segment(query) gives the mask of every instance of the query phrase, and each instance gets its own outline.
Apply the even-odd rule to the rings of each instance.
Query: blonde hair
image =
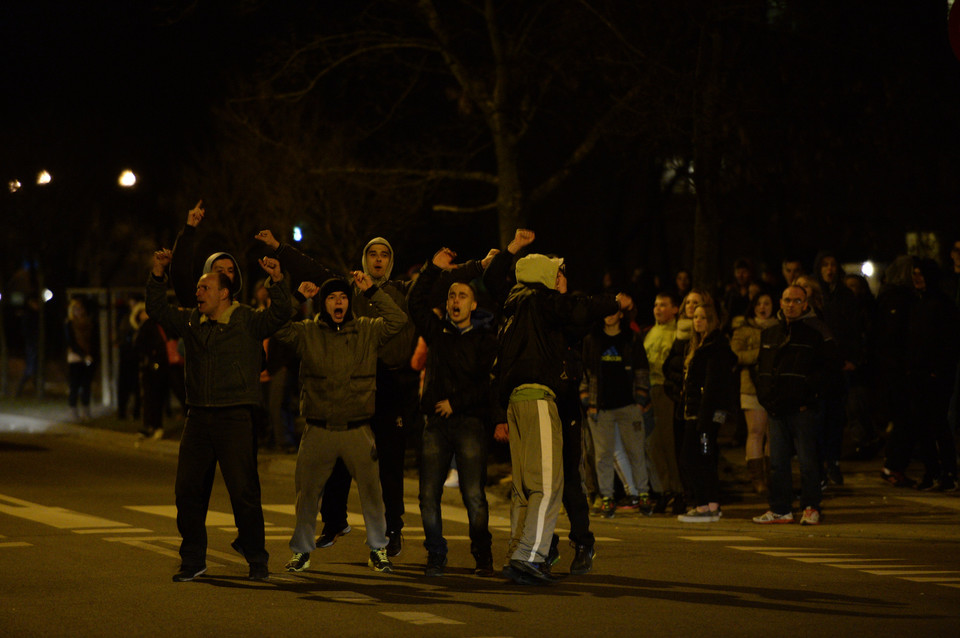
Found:
[[[720,317],[711,299],[710,303],[702,303],[697,305],[695,310],[703,309],[706,315],[707,321],[707,328],[703,336],[695,330],[692,331],[688,353],[685,362],[685,375],[690,362],[696,351],[702,344],[705,337],[720,328]]]

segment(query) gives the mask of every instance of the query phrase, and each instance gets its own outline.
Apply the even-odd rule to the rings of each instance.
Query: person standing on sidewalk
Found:
[[[487,475],[488,434],[486,425],[490,411],[490,374],[497,347],[496,338],[491,332],[474,324],[471,313],[477,308],[475,291],[469,284],[452,283],[447,292],[444,320],[434,314],[431,294],[442,273],[451,268],[455,253],[444,247],[423,268],[409,295],[409,308],[412,319],[428,348],[421,402],[426,421],[422,436],[420,468],[420,508],[425,534],[424,545],[428,552],[425,576],[441,576],[447,563],[447,543],[442,534],[441,497],[451,458],[456,461],[461,495],[467,512],[472,554],[476,561],[475,574],[485,576],[493,575],[491,542],[492,538],[488,528],[488,507],[484,489]]]
[[[340,458],[357,482],[370,552],[367,564],[378,573],[393,571],[387,552],[387,531],[379,468],[380,450],[375,443],[371,422],[374,413],[377,388],[376,374],[378,353],[407,324],[407,316],[384,290],[374,285],[370,275],[357,271],[353,275],[353,283],[379,316],[353,317],[351,284],[339,278],[329,279],[319,289],[321,307],[317,318],[290,323],[277,333],[278,338],[294,346],[301,361],[301,413],[306,419],[295,470],[296,500],[296,526],[289,544],[294,556],[286,563],[286,571],[299,572],[310,567],[310,553],[317,548],[315,537],[319,504],[335,464]],[[309,281],[299,286],[299,292],[309,299],[318,294],[316,286]]]
[[[167,300],[166,291],[168,280],[165,271],[171,260],[171,251],[161,250],[154,254],[152,272],[146,286],[146,309],[149,316],[156,319],[169,335],[183,338],[186,351],[186,403],[188,410],[179,450],[176,484],[177,525],[182,538],[180,549],[182,565],[172,579],[176,582],[190,581],[205,572],[207,541],[205,523],[215,469],[218,463],[232,503],[238,536],[231,546],[248,560],[250,580],[263,580],[269,576],[257,459],[257,439],[253,419],[253,409],[261,403],[259,377],[262,361],[262,341],[288,321],[291,314],[290,295],[277,259],[261,258],[260,265],[271,278],[267,286],[273,302],[267,311],[258,312],[233,300],[231,282],[224,273],[210,272],[200,277],[195,294],[197,306],[191,309],[172,307]]]
[[[802,524],[819,525],[821,500],[820,463],[817,451],[817,436],[825,383],[830,372],[839,365],[839,355],[830,332],[807,304],[807,291],[794,283],[783,291],[780,302],[779,323],[762,331],[757,374],[757,396],[760,403],[768,412],[771,462],[769,508],[765,514],[752,519],[758,524],[791,523],[795,520],[792,512],[793,492],[791,462],[795,451],[800,463]]]

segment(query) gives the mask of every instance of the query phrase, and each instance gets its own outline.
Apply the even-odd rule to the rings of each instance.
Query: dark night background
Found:
[[[669,281],[679,267],[691,268],[702,286],[724,281],[741,255],[777,272],[783,255],[798,255],[809,268],[816,250],[830,246],[846,261],[888,261],[906,250],[906,232],[934,233],[942,249],[958,235],[960,64],[949,48],[946,0],[855,1],[715,0],[644,3],[623,0],[495,2],[477,0],[318,2],[148,0],[144,2],[7,2],[0,20],[0,130],[3,236],[0,278],[4,302],[16,303],[40,282],[55,293],[50,320],[62,320],[64,292],[71,287],[140,286],[153,248],[171,245],[190,208],[201,196],[205,201],[204,246],[252,259],[259,247],[249,238],[262,226],[288,241],[293,225],[304,228],[303,248],[344,269],[359,267],[359,249],[373,235],[393,240],[400,274],[446,244],[466,257],[480,256],[523,223],[538,232],[537,250],[567,256],[577,288],[595,289],[607,268],[627,275],[638,268]],[[135,189],[120,189],[116,176],[127,167],[139,176]],[[46,187],[34,184],[41,168],[54,177]],[[5,185],[16,177],[23,187],[14,194]]]

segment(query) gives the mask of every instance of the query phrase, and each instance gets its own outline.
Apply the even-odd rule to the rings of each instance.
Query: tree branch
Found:
[[[418,169],[386,168],[337,167],[321,168],[308,169],[308,173],[317,175],[336,174],[379,175],[386,175],[420,177],[430,179],[446,179],[466,181],[476,181],[496,185],[499,181],[498,177],[492,174],[478,171],[458,171],[435,169],[422,170]]]

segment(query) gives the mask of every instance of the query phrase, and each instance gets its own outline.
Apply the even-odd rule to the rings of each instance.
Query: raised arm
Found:
[[[205,214],[202,200],[199,200],[193,209],[188,212],[186,223],[176,238],[169,267],[170,278],[179,304],[186,308],[196,307],[195,291],[199,274],[195,267],[196,231]]]
[[[255,235],[255,239],[261,242],[267,247],[273,250],[273,257],[281,261],[286,269],[290,277],[290,289],[296,289],[302,281],[308,281],[320,284],[331,278],[343,278],[343,273],[337,272],[303,253],[290,245],[279,242],[269,229],[264,229]]]
[[[165,271],[171,260],[171,251],[164,249],[154,252],[151,273],[147,281],[145,302],[147,314],[152,318],[156,319],[168,334],[180,337],[185,335],[190,315],[193,314],[191,310],[173,308],[168,302],[166,293],[168,281]]]

